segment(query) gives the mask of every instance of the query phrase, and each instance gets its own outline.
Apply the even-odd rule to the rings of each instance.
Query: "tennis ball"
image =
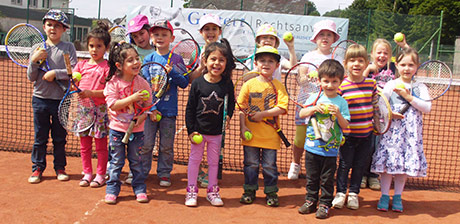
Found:
[[[329,114],[329,104],[323,104],[323,108],[324,114]]]
[[[77,82],[79,82],[81,80],[82,76],[80,72],[73,72],[72,75],[72,79]]]
[[[405,89],[405,87],[404,83],[398,82],[397,83],[395,87],[398,88]]]
[[[309,73],[308,72],[308,77],[311,78],[318,78],[318,73],[315,69],[315,71],[313,71]]]
[[[293,38],[293,34],[290,32],[286,32],[284,33],[282,38],[286,41],[291,41]]]
[[[200,134],[196,134],[198,135],[194,135],[192,138],[192,139],[196,144],[200,144],[203,140],[203,136]]]
[[[252,134],[251,132],[247,131],[245,131],[244,136],[245,136],[245,140],[248,141],[252,140],[253,135]]]
[[[144,90],[140,92],[146,94],[143,99],[143,101],[147,101],[150,96],[150,94],[148,90]]]
[[[403,34],[399,32],[394,35],[394,39],[396,42],[400,42],[404,40],[404,34]]]
[[[162,115],[160,114],[156,114],[156,121],[158,122],[162,119]]]

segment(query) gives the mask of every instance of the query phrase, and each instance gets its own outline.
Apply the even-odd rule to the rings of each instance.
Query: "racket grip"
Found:
[[[136,122],[134,119],[133,121],[131,121],[127,130],[125,133],[125,134],[122,140],[122,143],[127,144],[129,140],[130,136],[132,133],[132,131]]]
[[[280,128],[278,131],[277,129],[277,132],[279,136],[284,143],[286,147],[292,146],[291,145],[291,144],[288,140],[284,134],[281,130]]]
[[[217,177],[218,179],[222,179],[222,175],[223,163],[223,157],[222,153],[219,157],[218,168],[218,172]]]
[[[319,129],[316,118],[315,117],[311,117],[311,121],[313,129],[314,129],[315,139],[318,140],[322,138],[321,133],[319,130]]]
[[[401,110],[399,113],[401,114],[405,114],[403,113],[407,112],[408,108],[409,110],[410,104],[408,103],[406,104],[405,105]]]

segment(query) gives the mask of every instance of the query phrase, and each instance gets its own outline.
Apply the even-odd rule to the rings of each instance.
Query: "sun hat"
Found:
[[[128,22],[127,31],[128,34],[140,31],[143,27],[143,26],[147,24],[148,26],[149,22],[148,19],[145,15],[139,14]]]
[[[330,20],[322,20],[314,24],[313,28],[314,32],[311,38],[309,39],[313,42],[316,43],[315,40],[317,36],[321,31],[326,30],[333,32],[335,35],[334,42],[336,42],[340,37],[336,30],[336,25],[334,21]]]
[[[278,48],[280,43],[279,36],[278,38],[277,33],[273,26],[269,24],[263,24],[263,25],[259,27],[256,33],[256,43],[259,36],[266,35],[274,36],[276,39],[275,48]]]
[[[257,59],[258,55],[265,54],[267,54],[266,53],[275,55],[276,58],[279,63],[281,56],[279,55],[279,51],[275,48],[271,46],[263,46],[259,48],[256,51],[255,55],[255,59]]]
[[[53,20],[61,23],[64,27],[69,28],[69,20],[65,13],[60,10],[54,9],[50,9],[45,15],[42,20],[44,24],[45,22],[45,20]]]
[[[153,25],[150,29],[150,33],[151,32],[156,28],[161,28],[169,30],[172,33],[174,33],[174,30],[172,26],[168,20],[157,20],[159,21],[155,21]]]
[[[222,27],[219,16],[212,14],[207,14],[203,16],[202,16],[199,21],[199,29],[197,30],[201,30],[205,25],[210,23],[213,24],[217,25],[218,27]]]

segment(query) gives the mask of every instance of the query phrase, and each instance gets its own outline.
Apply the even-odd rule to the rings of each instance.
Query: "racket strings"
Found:
[[[25,65],[29,65],[29,56],[32,48],[38,44],[40,44],[38,47],[44,48],[43,40],[39,32],[32,27],[26,26],[19,26],[9,33],[8,38],[6,42],[8,49],[9,53],[14,60],[20,64]]]
[[[255,33],[249,25],[244,22],[240,21],[234,21],[232,22],[228,22],[224,27],[222,32],[222,36],[230,42],[232,46],[232,52],[235,57],[242,60],[249,59],[254,53],[256,46],[255,37]]]
[[[127,32],[123,27],[116,27],[110,31],[111,41],[113,42],[117,42],[117,43],[121,41],[125,40]]]
[[[374,102],[374,121],[373,119],[374,128],[377,132],[381,134],[385,132],[388,128],[390,124],[391,120],[391,112],[386,100],[382,97],[378,95],[376,100]]]
[[[59,110],[59,119],[62,126],[67,130],[71,132],[81,132],[86,130],[90,128],[93,124],[95,120],[95,106],[93,102],[90,98],[82,98],[77,94],[70,94],[62,101]]]
[[[158,64],[153,63],[151,64],[145,64],[142,69],[143,70],[147,70],[147,73],[150,74],[151,79],[150,81],[151,83],[152,93],[156,98],[160,98],[166,91],[167,86],[168,82],[168,75],[166,71],[162,66]]]
[[[431,62],[425,64],[417,70],[417,74],[413,78],[419,83],[423,83],[427,87],[429,98],[425,100],[431,100],[435,99],[445,93],[450,86],[452,79],[452,74],[450,68],[442,63],[438,62]],[[421,96],[421,86],[413,86],[413,95],[419,97]]]
[[[197,56],[199,55],[198,51],[198,47],[195,43],[194,41],[190,40],[180,42],[176,47],[175,46],[174,53],[179,55],[183,58],[184,64],[188,67],[192,67],[192,66],[197,60]]]

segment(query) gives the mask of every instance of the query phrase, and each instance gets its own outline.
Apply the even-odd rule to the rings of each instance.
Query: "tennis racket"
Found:
[[[150,77],[150,83],[152,87],[152,95],[153,99],[151,105],[149,102],[147,107],[143,105],[148,104],[144,101],[140,101],[133,103],[134,113],[127,130],[122,140],[122,143],[127,144],[132,134],[132,131],[136,123],[139,116],[148,111],[160,101],[167,90],[169,77],[167,71],[164,66],[158,63],[154,62],[149,62],[141,66],[141,71],[144,77]],[[136,92],[134,85],[134,79],[131,85],[131,95]]]
[[[333,51],[332,54],[332,59],[335,59],[341,62],[345,59],[345,54],[349,46],[354,45],[352,44],[357,44],[355,41],[351,40],[342,40],[335,46]]]
[[[20,23],[11,28],[8,32],[5,38],[5,45],[6,51],[9,57],[13,62],[22,67],[27,68],[29,64],[30,56],[32,49],[47,49],[46,41],[42,33],[34,26],[30,24],[24,23]],[[39,62],[40,66],[39,69],[46,72],[51,70],[49,66],[48,61],[46,59]],[[66,93],[66,86],[59,81],[55,80],[55,81]]]
[[[111,41],[114,42],[118,43],[122,41],[126,41],[127,40],[126,35],[127,37],[127,31],[125,27],[120,25],[113,26],[115,27],[110,28],[109,33],[111,37]]]
[[[200,48],[198,44],[195,40],[188,38],[181,41],[174,46],[170,52],[167,63],[173,66],[174,69],[181,74],[186,75],[190,74],[191,72],[195,70],[198,65],[199,58],[200,54]],[[171,60],[173,54],[176,54],[182,57],[184,63],[175,62]]]
[[[94,124],[96,117],[96,110],[94,101],[89,97],[84,98],[79,95],[83,90],[79,89],[72,78],[72,69],[69,54],[65,52],[64,59],[68,75],[70,79],[69,84],[67,91],[64,96],[59,105],[58,112],[58,117],[61,124],[67,131],[76,133],[85,131],[90,128]]]
[[[388,131],[391,124],[392,118],[392,114],[391,107],[388,100],[385,96],[381,91],[378,91],[376,95],[373,98],[373,123],[374,133],[378,135],[382,135]]]
[[[411,94],[416,97],[425,101],[432,101],[437,99],[442,96],[447,92],[451,85],[452,81],[452,72],[448,66],[444,62],[436,60],[431,60],[422,63],[417,70],[416,74],[414,74],[411,80]],[[403,108],[401,109],[400,113],[403,114],[409,109],[410,103],[407,102]]]
[[[192,39],[195,40],[195,38],[186,30],[182,28],[174,28],[173,33],[175,37],[175,41],[171,44],[175,45],[182,40],[188,39]]]
[[[247,93],[250,94],[240,103],[236,99],[236,103],[240,111],[241,111],[247,116],[249,121],[252,121],[251,116],[258,112],[269,110],[273,108],[277,105],[278,99],[278,93],[272,81],[264,77],[267,82],[260,82],[261,88],[257,88],[263,91]],[[281,139],[284,143],[287,148],[291,145],[285,136],[281,129],[279,125],[279,120],[278,115],[274,117],[266,117],[262,120],[265,124],[269,125],[274,128]],[[259,72],[251,71],[238,78],[235,84],[235,96],[237,96],[240,91],[246,77],[247,76],[261,75]],[[237,99],[237,97],[234,98]]]
[[[240,19],[229,20],[223,27],[222,30],[222,35],[221,33],[222,38],[226,38],[229,42],[231,44],[232,52],[236,60],[243,64],[250,59],[251,62],[249,67],[251,71],[253,68],[254,54],[255,56],[256,48],[255,33],[251,26],[245,21]]]
[[[301,119],[298,116],[300,109],[305,108],[316,105],[318,100],[321,95],[321,88],[319,84],[317,68],[314,64],[307,62],[300,62],[295,65],[290,69],[288,71],[285,77],[285,85],[290,101],[294,103],[296,107],[295,113],[296,119]],[[315,115],[311,115],[310,119],[315,135],[315,139],[321,139],[322,137]],[[315,99],[313,103],[306,105],[305,104],[308,98],[313,94],[317,94]]]
[[[217,174],[218,179],[222,179],[223,163],[223,151],[225,147],[225,133],[227,118],[227,112],[228,98],[228,94],[226,94],[224,98],[223,114],[222,133],[221,147],[219,159],[218,168],[218,176]]]

